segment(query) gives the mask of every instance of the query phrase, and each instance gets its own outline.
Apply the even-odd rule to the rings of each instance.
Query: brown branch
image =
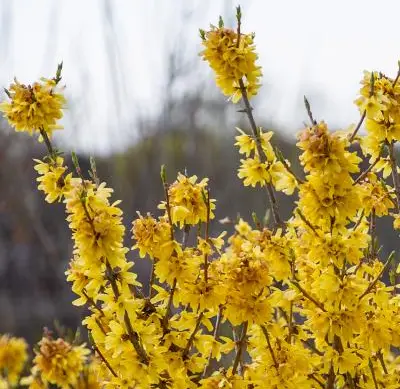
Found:
[[[365,178],[368,174],[376,165],[380,160],[380,157],[378,157],[374,162],[373,164],[372,164],[362,173],[354,180],[353,185],[357,184],[359,182]]]
[[[94,351],[98,354],[101,359],[105,364],[111,373],[114,377],[118,377],[118,376],[107,360],[104,356],[100,351],[98,347],[93,342],[93,346],[92,346]]]
[[[365,109],[357,125],[349,139],[350,144],[354,139],[359,130],[360,129],[363,122],[366,116],[366,111]]]
[[[208,189],[207,191],[206,206],[207,218],[206,216],[205,236],[205,240],[208,245],[209,242],[209,234],[210,214],[210,193]],[[204,255],[204,276],[205,284],[207,284],[208,278],[208,254],[207,251]]]
[[[201,312],[196,322],[195,327],[189,338],[188,342],[182,354],[182,359],[184,360],[187,358],[191,348],[196,335],[200,328],[202,317],[203,319],[204,312]]]
[[[312,125],[313,126],[317,125],[317,121],[314,118],[311,109],[308,99],[304,95],[304,102],[306,109],[308,115]]]
[[[326,310],[321,302],[318,301],[311,296],[307,291],[302,288],[298,282],[299,281],[293,280],[292,282],[302,293],[304,297],[305,297],[312,302],[319,308],[323,311],[326,312]]]
[[[236,355],[233,363],[232,370],[232,375],[235,375],[237,371],[242,355],[245,349],[246,343],[246,339],[248,327],[248,322],[246,321],[243,325],[241,337],[239,341],[239,342]]]
[[[40,126],[39,130],[42,137],[48,150],[49,154],[51,158],[55,163],[56,160],[56,154],[53,148],[50,140],[47,133],[42,126],[41,128]]]
[[[385,263],[381,270],[374,280],[370,283],[364,292],[359,296],[359,300],[360,300],[368,294],[374,287],[381,277],[382,275],[387,269],[391,263],[395,256],[395,252],[393,251],[389,256],[387,261]]]
[[[124,316],[124,321],[129,338],[130,341],[134,347],[137,354],[142,363],[147,365],[149,362],[146,352],[140,342],[138,334],[134,331],[127,311],[125,309]],[[109,281],[114,295],[117,300],[120,295],[118,287],[114,273],[109,261],[105,258],[106,268],[106,277]]]
[[[389,151],[389,155],[392,172],[392,176],[393,182],[395,188],[396,200],[396,206],[397,212],[400,212],[400,184],[399,175],[397,171],[397,165],[395,156],[394,151],[394,143],[392,142],[387,142],[388,147]]]
[[[270,340],[269,334],[267,329],[265,326],[261,326],[262,331],[266,339],[269,351],[274,364],[275,369],[278,370],[279,366],[279,365],[275,356]]]
[[[326,385],[326,389],[334,389],[335,379],[335,374],[333,366],[332,362],[329,373],[328,378]]]
[[[379,388],[376,378],[375,373],[372,362],[371,357],[369,360],[369,366],[373,380],[375,388],[375,389],[379,389]]]
[[[247,92],[242,79],[238,81],[245,107],[244,110],[248,117],[253,134],[256,140],[256,145],[260,160],[263,164],[266,160],[265,154],[263,150],[259,133],[252,111],[252,108],[249,101],[248,97]],[[283,224],[279,214],[279,208],[274,192],[271,182],[266,185],[269,201],[271,205],[275,225],[281,225]]]
[[[213,334],[214,340],[218,340],[218,334],[220,326],[222,319],[222,308],[220,305],[219,309]],[[210,351],[207,364],[206,365],[203,371],[202,377],[203,379],[206,375],[211,362],[212,356],[212,351]]]

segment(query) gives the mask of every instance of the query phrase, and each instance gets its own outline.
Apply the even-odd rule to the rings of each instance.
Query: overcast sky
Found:
[[[79,146],[90,152],[118,147],[135,138],[135,120],[139,117],[156,116],[160,109],[165,89],[168,53],[176,47],[183,49],[186,59],[194,61],[195,81],[180,83],[178,94],[192,85],[214,88],[212,76],[207,67],[196,55],[201,48],[198,36],[198,27],[206,28],[210,22],[216,23],[220,14],[234,16],[236,2],[219,0],[0,0],[0,84],[6,87],[15,75],[26,84],[41,76],[52,76],[58,61],[64,60],[64,81],[71,107],[66,113],[63,141],[74,147]],[[316,117],[325,119],[334,127],[345,127],[358,120],[358,113],[353,104],[364,69],[380,70],[389,75],[395,75],[400,54],[400,37],[398,19],[400,4],[399,0],[337,0],[333,1],[313,0],[242,0],[243,31],[256,31],[256,42],[264,74],[262,91],[257,101],[257,115],[274,120],[286,128],[290,137],[297,132],[305,118],[302,102],[303,94],[309,96]]]

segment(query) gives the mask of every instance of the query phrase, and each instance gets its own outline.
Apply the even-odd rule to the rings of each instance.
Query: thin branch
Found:
[[[308,99],[304,95],[304,102],[306,109],[308,115],[312,125],[313,126],[317,125],[317,121],[314,118],[311,109]]]
[[[206,211],[207,213],[205,231],[205,240],[208,245],[209,239],[209,234],[210,214],[210,193],[208,189],[207,191],[206,204]],[[204,276],[205,284],[207,284],[208,278],[208,252],[204,253]]]
[[[197,319],[194,330],[193,331],[190,336],[187,344],[182,354],[182,359],[184,359],[185,360],[187,358],[191,348],[196,335],[200,328],[202,317],[203,319],[204,312],[201,312]]]
[[[56,159],[56,154],[53,148],[50,140],[47,133],[42,126],[41,128],[40,126],[39,130],[42,137],[48,150],[50,156],[53,161],[57,160]]]
[[[247,332],[248,328],[248,322],[246,321],[243,325],[241,337],[239,341],[239,342],[236,355],[233,363],[232,370],[232,375],[235,375],[237,371],[238,367],[244,351],[245,349]]]
[[[313,226],[310,222],[304,215],[301,211],[301,210],[297,208],[296,211],[297,213],[305,224],[314,232],[317,237],[320,237],[317,230],[315,226]]]
[[[384,356],[383,358],[382,350],[379,350],[377,354],[377,356],[381,364],[383,370],[385,374],[388,374],[388,371],[386,365],[384,361]]]
[[[312,302],[319,308],[323,311],[326,312],[326,310],[321,302],[318,301],[310,295],[307,291],[302,288],[298,282],[299,281],[293,280],[292,282],[302,293],[304,297],[305,297]]]
[[[362,173],[354,180],[353,185],[354,185],[363,180],[368,174],[376,165],[380,160],[382,158],[378,157],[374,162],[373,164],[372,164]]]
[[[375,389],[379,389],[379,387],[376,379],[375,372],[373,366],[372,361],[373,360],[369,359],[369,366],[373,380],[375,388]]]
[[[265,326],[261,326],[262,331],[266,339],[269,351],[271,355],[275,369],[278,370],[279,366],[279,365],[275,356],[270,340],[269,334],[267,329]]]
[[[363,293],[359,296],[359,300],[360,300],[370,292],[374,287],[383,274],[387,269],[391,263],[395,256],[395,252],[393,251],[389,256],[387,260],[379,273],[376,277],[369,285]]]
[[[213,335],[215,341],[216,340],[217,341],[219,336],[218,335],[219,330],[222,319],[222,308],[220,305],[217,317]],[[212,351],[210,351],[207,364],[206,365],[203,372],[202,377],[203,378],[206,376],[207,372],[208,369],[211,363],[212,355]]]
[[[245,107],[244,110],[248,117],[253,134],[256,140],[256,145],[260,160],[264,163],[266,159],[263,151],[260,137],[254,117],[252,112],[252,108],[249,101],[246,88],[241,78],[238,81],[241,93]],[[275,225],[281,225],[283,224],[279,214],[279,208],[274,192],[271,182],[266,186],[269,199],[271,206]],[[240,36],[240,18],[238,18],[238,37],[237,41],[239,42]]]
[[[96,345],[93,342],[93,350],[98,354],[101,359],[105,364],[111,373],[114,377],[118,377],[118,376],[107,360]]]
[[[140,343],[138,334],[134,331],[127,311],[125,309],[124,316],[124,321],[129,338],[130,341],[134,347],[137,354],[142,363],[147,365],[149,362],[146,352]],[[120,295],[117,284],[112,267],[107,259],[105,259],[106,267],[106,276],[110,283],[114,295],[117,300]]]
[[[392,142],[388,142],[387,145],[388,145],[390,162],[392,171],[392,175],[393,183],[395,188],[396,200],[396,206],[397,212],[400,212],[400,184],[399,175],[397,171],[397,165],[395,156],[394,151],[394,143]]]
[[[350,144],[353,141],[362,125],[363,122],[366,116],[366,111],[365,109],[358,123],[349,139]]]

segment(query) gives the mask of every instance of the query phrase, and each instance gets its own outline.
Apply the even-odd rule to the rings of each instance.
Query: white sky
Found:
[[[192,77],[181,85],[183,89],[198,86],[214,88],[212,76],[206,65],[195,55],[201,49],[198,28],[206,28],[210,22],[216,23],[220,14],[234,16],[236,2],[218,0],[0,0],[0,85],[7,86],[15,75],[26,84],[41,76],[52,76],[58,61],[64,60],[64,79],[71,108],[65,115],[65,131],[59,138],[72,147],[80,147],[89,152],[109,150],[114,147],[120,147],[135,138],[135,120],[139,117],[154,117],[160,109],[165,89],[168,52],[174,47],[182,47],[186,57],[197,63]],[[363,69],[375,69],[393,76],[397,70],[397,61],[400,57],[400,38],[398,18],[400,11],[400,0],[334,0],[242,0],[243,31],[256,31],[256,41],[264,74],[262,91],[257,101],[257,116],[271,119],[287,128],[289,135],[296,133],[305,119],[303,95],[308,95],[316,117],[325,119],[334,127],[345,127],[359,119],[354,103]],[[107,16],[106,5],[111,9],[115,29],[110,28]]]

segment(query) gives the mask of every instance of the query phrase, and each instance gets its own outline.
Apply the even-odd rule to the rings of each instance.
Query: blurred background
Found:
[[[59,62],[64,61],[63,81],[68,102],[63,123],[65,129],[56,134],[55,141],[68,155],[72,149],[78,152],[83,167],[87,166],[90,154],[96,157],[100,177],[115,189],[115,199],[123,199],[124,221],[128,230],[137,210],[154,212],[163,195],[159,177],[160,165],[165,164],[171,181],[179,170],[210,178],[212,197],[217,199],[217,219],[240,215],[249,220],[254,209],[262,218],[268,207],[264,191],[243,188],[236,175],[239,157],[233,146],[236,126],[248,130],[246,118],[220,94],[215,85],[211,71],[198,55],[202,45],[197,30],[217,21],[222,14],[226,26],[235,26],[235,2],[226,0],[58,0],[0,0],[0,86],[7,87],[15,75],[20,82],[31,83],[41,76],[52,77]],[[253,101],[258,124],[275,131],[274,140],[289,160],[296,162],[298,155],[295,146],[296,135],[307,119],[302,96],[307,95],[316,118],[326,120],[332,129],[343,129],[358,121],[359,115],[353,103],[364,68],[395,75],[400,54],[398,43],[398,17],[400,6],[397,0],[376,2],[363,0],[345,1],[292,0],[270,1],[242,0],[243,31],[256,33],[256,43],[264,75],[262,91]],[[45,149],[25,134],[16,134],[0,119],[0,333],[7,332],[37,340],[44,326],[51,326],[55,318],[65,326],[76,327],[85,312],[70,305],[74,298],[64,276],[71,254],[72,246],[62,204],[48,205],[36,188],[32,157],[41,158]],[[390,221],[384,221],[381,230],[385,253],[396,247],[396,235],[390,235]],[[284,215],[289,215],[293,198],[279,197]],[[136,265],[142,280],[146,280],[148,269],[145,262],[139,260]],[[215,221],[213,227],[215,234],[224,228]],[[125,245],[132,246],[128,232]],[[136,260],[136,253],[130,252],[130,259]]]

